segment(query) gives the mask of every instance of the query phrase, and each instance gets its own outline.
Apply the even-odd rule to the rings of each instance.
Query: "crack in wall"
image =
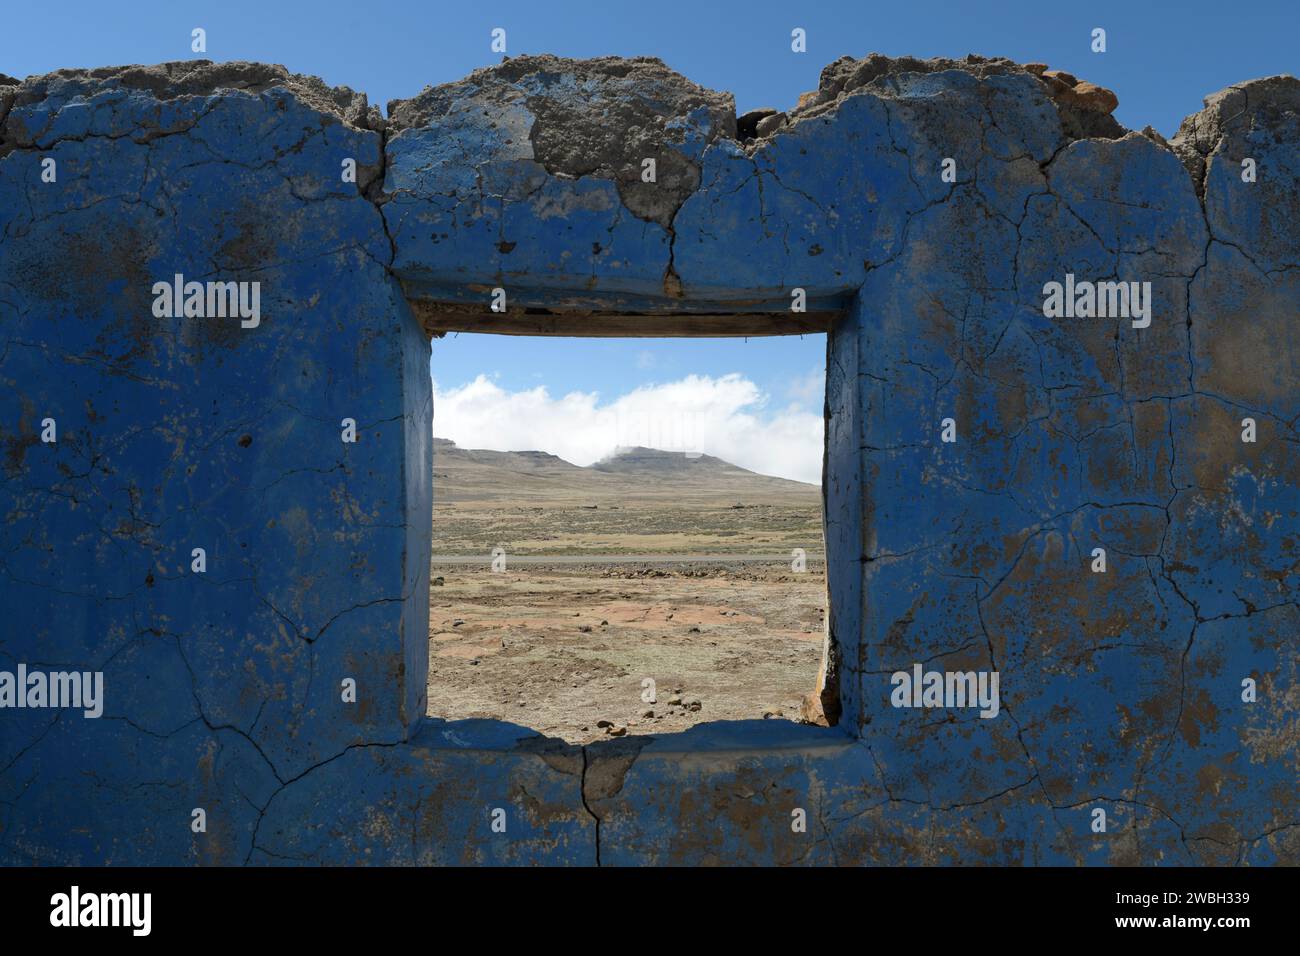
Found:
[[[582,766],[580,782],[580,798],[583,807],[593,820],[595,828],[595,863],[596,867],[601,867],[601,819],[592,808],[587,797],[587,777],[589,765],[589,754],[587,745],[583,745],[581,749],[582,755]]]
[[[1000,225],[1001,233],[1009,238],[1013,229],[1015,249],[1008,281],[990,281],[987,277],[974,289],[961,309],[938,301],[939,308],[961,328],[958,354],[946,365],[917,355],[898,362],[898,375],[878,376],[861,370],[859,377],[897,385],[902,375],[923,376],[931,380],[924,385],[936,403],[959,376],[1003,389],[1046,395],[1043,411],[1024,415],[1019,427],[1001,437],[1013,443],[1012,467],[1028,454],[1033,432],[1039,428],[1066,433],[1080,458],[1087,441],[1107,430],[1124,429],[1134,475],[1139,474],[1139,431],[1135,413],[1144,403],[1164,403],[1167,425],[1169,499],[1163,503],[1144,500],[1142,495],[1104,504],[1098,500],[1088,500],[1046,517],[1036,517],[1038,507],[1011,488],[985,488],[978,479],[963,479],[953,485],[971,493],[1006,497],[1030,520],[1020,532],[1021,539],[1013,557],[999,562],[1003,565],[1000,577],[981,566],[979,574],[968,575],[985,646],[994,667],[997,668],[994,640],[984,619],[984,606],[1017,572],[1032,543],[1055,531],[1054,523],[1089,509],[1148,508],[1163,511],[1164,521],[1158,549],[1148,552],[1139,547],[1129,553],[1142,558],[1142,568],[1156,597],[1164,605],[1164,581],[1175,597],[1169,604],[1181,604],[1190,609],[1191,629],[1182,648],[1178,668],[1179,703],[1163,745],[1138,765],[1130,798],[1145,797],[1148,775],[1170,758],[1188,701],[1188,661],[1198,636],[1198,628],[1211,622],[1236,620],[1285,609],[1300,609],[1300,602],[1284,600],[1265,605],[1252,590],[1232,593],[1245,611],[1215,611],[1203,607],[1192,584],[1184,588],[1165,548],[1174,546],[1169,531],[1176,523],[1173,509],[1179,495],[1200,490],[1195,485],[1180,485],[1174,478],[1181,459],[1178,446],[1186,439],[1187,422],[1175,426],[1175,407],[1202,397],[1232,409],[1248,409],[1293,431],[1300,416],[1288,418],[1276,409],[1252,408],[1244,401],[1199,388],[1196,347],[1192,339],[1194,296],[1208,274],[1214,242],[1235,250],[1264,278],[1296,267],[1283,265],[1270,269],[1265,258],[1230,237],[1217,239],[1207,193],[1213,161],[1219,156],[1229,133],[1257,105],[1251,99],[1253,87],[1235,87],[1224,101],[1234,108],[1212,116],[1208,107],[1186,124],[1171,144],[1143,131],[1160,148],[1174,153],[1187,173],[1207,232],[1198,260],[1188,276],[1180,265],[1161,276],[1183,281],[1188,391],[1179,394],[1163,394],[1174,389],[1144,385],[1140,369],[1130,369],[1132,343],[1121,343],[1117,334],[1112,348],[1117,386],[1099,394],[1112,397],[1123,407],[1116,420],[1090,427],[1071,427],[1066,393],[1086,387],[1086,375],[1076,383],[1048,385],[1044,353],[1050,344],[1029,335],[1037,352],[1039,382],[1028,385],[1026,377],[989,367],[1006,342],[1014,346],[1014,315],[998,329],[991,343],[979,341],[981,309],[1020,308],[1019,283],[1032,203],[1035,208],[1048,205],[1059,209],[1089,235],[1109,258],[1113,275],[1119,273],[1121,261],[1150,254],[1164,256],[1156,241],[1126,249],[1122,236],[1110,242],[1102,219],[1063,197],[1051,179],[1071,147],[1082,141],[1070,124],[1086,121],[1064,110],[1078,107],[1061,102],[1075,96],[1101,96],[1055,76],[1045,79],[1046,72],[1018,67],[986,71],[980,64],[992,61],[942,61],[945,65],[924,67],[914,65],[919,61],[892,61],[880,73],[881,63],[841,61],[824,71],[819,92],[781,119],[763,124],[770,132],[766,137],[743,138],[737,145],[734,131],[728,132],[728,117],[717,101],[700,93],[702,108],[715,113],[709,124],[689,128],[678,137],[678,129],[656,128],[655,136],[638,144],[637,150],[669,150],[687,157],[682,162],[694,166],[695,178],[681,174],[671,182],[671,203],[645,205],[638,182],[623,182],[634,168],[635,152],[596,157],[582,155],[583,149],[565,151],[571,146],[556,134],[567,129],[563,109],[549,113],[551,93],[529,77],[542,71],[537,58],[521,58],[483,73],[502,79],[510,108],[517,106],[533,117],[527,137],[533,161],[546,173],[517,197],[510,189],[497,189],[484,180],[483,167],[487,160],[474,165],[478,204],[471,215],[484,216],[490,200],[495,200],[499,217],[497,242],[512,249],[498,249],[502,256],[513,251],[514,243],[504,233],[508,207],[537,198],[550,183],[583,179],[613,180],[621,200],[609,223],[601,226],[608,246],[613,245],[625,214],[663,228],[667,239],[667,263],[661,281],[664,298],[675,300],[689,297],[678,272],[678,214],[695,195],[706,194],[715,210],[723,208],[728,196],[739,196],[752,183],[757,192],[758,229],[780,242],[786,259],[780,260],[782,270],[786,269],[796,249],[792,239],[793,226],[781,205],[797,205],[790,197],[800,197],[826,219],[838,214],[837,207],[818,198],[818,194],[788,183],[777,173],[776,150],[809,133],[803,123],[828,118],[853,94],[872,95],[883,107],[889,149],[903,158],[902,168],[916,193],[916,201],[906,203],[901,219],[901,239],[882,261],[861,263],[864,282],[882,271],[906,265],[914,237],[922,240],[934,229],[930,222],[941,222],[937,214],[968,201]],[[984,117],[980,119],[980,157],[1000,160],[1006,166],[1033,159],[1042,178],[1042,191],[1027,191],[1017,215],[1014,205],[1004,211],[997,203],[998,184],[996,168],[986,192],[979,165],[973,174],[949,185],[946,194],[928,199],[924,183],[917,179],[914,151],[899,145],[895,125],[904,130],[924,129],[925,117],[905,116],[901,103],[909,75],[952,68],[981,76],[1015,76],[1017,71],[1032,73],[1047,91],[1062,129],[1051,154],[1040,161],[1045,151],[1013,151],[1013,156],[997,155],[993,148],[999,137],[1014,139],[1014,132],[1000,128],[997,113],[986,89],[983,94]],[[396,183],[391,194],[385,191],[393,168],[395,136],[437,123],[433,114],[418,115],[418,109],[400,106],[394,122],[386,122],[365,104],[365,97],[348,93],[345,98],[335,90],[320,107],[357,130],[378,136],[378,164],[358,168],[357,193],[375,208],[388,247],[387,263],[372,255],[367,244],[362,250],[382,266],[391,279],[402,281],[398,260],[401,242],[400,219],[390,223],[391,202],[413,191]],[[137,198],[144,195],[143,186],[153,172],[154,153],[148,148],[155,140],[191,133],[196,141],[213,153],[212,162],[223,162],[198,133],[197,124],[218,106],[215,100],[183,127],[146,131],[142,136],[135,133],[47,135],[59,117],[57,108],[35,134],[15,127],[15,103],[19,109],[42,96],[58,84],[48,80],[46,86],[10,84],[0,75],[0,157],[16,151],[47,151],[68,143],[127,140],[146,147],[143,185],[136,191]],[[275,798],[298,779],[360,747],[396,747],[398,742],[363,741],[342,748],[287,780],[256,741],[267,701],[263,699],[247,730],[219,722],[205,713],[196,678],[178,635],[172,635],[190,678],[198,715],[166,733],[150,729],[126,717],[114,718],[153,739],[165,739],[201,721],[218,740],[226,730],[252,745],[280,785],[259,809],[258,802],[237,786],[238,796],[258,812],[245,861],[249,862],[256,851],[265,852],[269,858],[299,859],[293,856],[273,853],[256,845],[263,818]],[[255,96],[273,87],[286,86],[299,98],[325,96],[309,84],[298,91],[280,68],[258,68],[239,79],[239,65],[232,66],[243,87],[188,85],[177,78],[189,75],[169,68],[166,80],[150,79],[147,69],[143,73],[89,73],[63,80],[69,89],[87,91],[98,84],[120,80],[122,90],[150,90],[158,98],[211,94],[216,90],[242,89]],[[875,752],[866,745],[888,802],[923,807],[940,815],[995,802],[1036,785],[1076,861],[1081,858],[1077,841],[1069,833],[1056,811],[1070,809],[1081,804],[1060,804],[1052,802],[1036,756],[1024,736],[1024,729],[1009,707],[1004,707],[1016,728],[1016,736],[1032,774],[995,784],[997,788],[976,800],[924,802],[889,793],[887,780]],[[582,747],[579,797],[584,811],[594,820],[596,865],[602,865],[602,817],[595,810],[620,790],[627,773],[636,759],[615,751]],[[1206,841],[1238,849],[1237,860],[1246,859],[1247,847],[1297,825],[1289,822],[1269,824],[1258,835],[1231,842],[1207,835],[1188,836],[1185,822],[1177,820],[1165,810],[1129,798],[1104,798],[1163,814],[1178,830],[1189,859],[1195,859],[1188,841]],[[739,184],[725,191],[715,190],[716,179],[702,185],[703,171],[707,168],[706,157],[717,157],[711,150],[738,150],[751,167],[740,178]],[[88,450],[86,468],[47,488],[29,490],[70,499],[74,504],[82,504],[81,486],[91,482],[100,461],[99,452]],[[863,568],[878,562],[883,567],[894,561],[932,551],[940,545],[920,543],[913,547],[864,549],[859,557]],[[138,509],[134,496],[127,502],[131,520],[130,539],[144,541],[160,534],[161,527],[173,518],[151,521],[147,510]],[[410,595],[378,597],[339,609],[317,632],[319,638],[340,617],[358,609],[382,603],[401,603]],[[295,634],[303,631],[286,613],[273,604],[273,596],[262,593],[258,573],[251,580],[259,601]],[[604,115],[578,116],[582,124],[601,127],[592,134],[616,140],[623,133],[619,122],[609,122]],[[231,163],[246,169],[275,169],[289,183],[289,193],[302,203],[313,202],[309,193],[299,190],[287,174],[278,169],[279,156],[258,165]],[[863,441],[859,450],[872,453],[890,449],[892,452],[925,447],[921,442],[876,445]],[[927,662],[950,654],[960,654],[976,644],[975,636],[941,651],[927,650]],[[817,816],[833,857],[839,858],[821,798],[817,801]],[[6,772],[44,739],[57,723],[57,718],[5,765]],[[1090,656],[1131,646],[1126,641],[1101,642],[1079,653]],[[877,675],[885,672],[867,669],[861,656],[856,667],[843,667],[859,684],[865,675]],[[659,118],[684,122],[690,110],[673,107],[661,109]],[[332,468],[302,468],[285,472],[264,487],[264,490],[296,473],[328,473]],[[5,341],[3,355],[10,355],[10,344],[50,352],[44,345],[12,339]],[[460,217],[460,205],[473,204],[472,194],[448,193]],[[311,131],[291,147],[294,150],[315,148],[312,139],[320,130]],[[171,196],[153,208],[174,218],[178,215]],[[125,595],[87,595],[101,601],[131,597],[147,585],[138,585]],[[248,426],[239,422],[208,442],[208,447]],[[590,276],[593,285],[598,283],[597,250],[590,254]],[[737,791],[743,799],[755,800],[770,789]],[[560,66],[547,68],[590,70],[590,66],[570,67],[572,61],[555,61]],[[20,580],[7,563],[0,565],[10,582]],[[315,678],[315,655],[310,658],[308,693]],[[1016,296],[1014,306],[1005,305],[996,292]],[[454,95],[447,87],[433,97],[449,101]],[[1102,137],[1110,140],[1125,134],[1118,127]],[[782,271],[780,286],[799,277]],[[173,783],[148,781],[140,786],[176,786]],[[415,818],[419,821],[423,797],[415,801]],[[31,581],[32,586],[55,592],[57,588]],[[663,82],[678,83],[664,67]],[[213,261],[211,273],[218,274],[224,264]],[[265,263],[266,268],[292,264],[290,261]],[[859,655],[866,654],[866,641],[859,641]],[[771,176],[775,188],[765,188],[765,177]],[[810,846],[800,859],[812,856],[816,846]],[[21,542],[5,553],[17,554],[21,549]],[[756,135],[764,118],[753,120]],[[26,786],[8,805],[22,799]],[[1266,96],[1276,92],[1274,85],[1265,88]],[[972,299],[981,297],[972,316]],[[1116,554],[1126,553],[1122,547],[1110,549]],[[968,321],[975,328],[967,339]],[[165,584],[170,579],[161,575],[157,581]],[[1282,436],[1283,441],[1295,442],[1295,437]],[[658,72],[662,64],[645,68]],[[925,215],[933,210],[937,213],[933,220]],[[415,835],[412,831],[412,853],[415,853]],[[325,423],[323,416],[306,416]],[[720,236],[708,234],[708,238],[720,241]],[[11,237],[0,237],[0,241],[11,242]],[[1067,84],[1069,96],[1059,84]]]

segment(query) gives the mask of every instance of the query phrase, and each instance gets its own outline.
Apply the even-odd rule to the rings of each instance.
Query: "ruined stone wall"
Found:
[[[264,65],[185,63],[0,80],[0,669],[103,672],[102,717],[67,708],[0,708],[0,861],[7,863],[1295,863],[1300,857],[1300,602],[1300,367],[1300,82],[1257,80],[1213,96],[1171,143],[1117,126],[1112,94],[1060,73],[998,61],[838,60],[791,113],[736,117],[731,97],[694,86],[653,60],[519,58],[377,111],[360,95]],[[427,315],[458,309],[485,312],[493,289],[505,289],[511,311],[589,315],[788,315],[794,293],[837,318],[828,338],[826,520],[830,605],[824,727],[765,721],[703,724],[684,734],[570,746],[505,722],[424,719],[431,456]],[[898,672],[997,672],[998,711],[894,707]],[[1146,316],[1048,317],[1044,287],[1076,281],[1137,283],[1149,291]],[[183,280],[259,283],[259,314],[224,318],[158,309],[155,287]]]

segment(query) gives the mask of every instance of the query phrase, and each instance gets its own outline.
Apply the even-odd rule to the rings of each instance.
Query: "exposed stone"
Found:
[[[1141,135],[1165,148],[1171,148],[1167,139],[1150,125],[1146,125],[1140,132]]]
[[[1118,102],[1113,93],[1090,84],[1081,96],[1073,91],[1077,80],[1070,74],[1059,71],[1030,69],[1005,58],[987,58],[972,54],[960,60],[942,58],[920,59],[909,57],[892,58],[873,53],[860,60],[843,56],[823,69],[818,91],[807,102],[801,97],[799,105],[791,115],[792,120],[821,115],[845,96],[866,87],[888,97],[890,79],[909,73],[929,74],[953,70],[960,70],[979,77],[1021,74],[1038,77],[1056,105],[1067,139],[1095,137],[1114,139],[1123,135],[1125,130],[1108,115]],[[1113,100],[1109,111],[1101,108]]]
[[[753,139],[757,134],[757,128],[760,121],[779,112],[773,107],[763,107],[744,113],[737,118],[737,137],[742,140]]]
[[[384,121],[378,108],[370,105],[365,94],[355,92],[346,86],[330,87],[317,77],[292,73],[280,65],[242,61],[216,62],[198,59],[144,66],[136,65],[113,66],[90,69],[66,69],[29,77],[19,83],[8,77],[0,78],[0,87],[9,84],[19,86],[12,105],[20,107],[50,99],[65,101],[79,96],[86,97],[115,89],[146,92],[161,102],[189,96],[208,96],[224,91],[237,90],[254,95],[276,87],[288,89],[304,104],[322,113],[334,115],[349,125],[379,131],[384,129]],[[29,143],[19,130],[16,141],[21,144]],[[39,131],[26,131],[34,136]]]
[[[1054,72],[1049,71],[1039,76],[1040,81],[1044,84],[1050,96],[1057,98],[1061,97],[1073,90],[1073,84]]]
[[[1300,80],[1287,74],[1239,83],[1206,97],[1203,110],[1184,119],[1169,144],[1182,160],[1203,196],[1207,159],[1225,140],[1238,146],[1256,130],[1265,130],[1274,137],[1294,129],[1300,110]]]
[[[643,737],[624,737],[623,739],[605,742],[600,745],[588,748],[588,763],[583,782],[583,798],[590,803],[614,798],[622,792],[627,774],[644,748],[653,742],[653,738]]]
[[[1044,78],[1058,81],[1068,87],[1073,87],[1077,85],[1079,81],[1076,77],[1068,72],[1048,69],[1040,75]]]
[[[676,210],[699,185],[698,151],[719,137],[736,137],[734,97],[698,86],[651,57],[575,60],[545,55],[508,58],[502,64],[477,70],[462,81],[424,89],[418,96],[388,104],[393,131],[428,125],[457,112],[521,108],[531,120],[527,132],[535,160],[551,173],[575,178],[588,176],[615,181],[624,204],[635,215],[669,228]],[[653,183],[642,182],[643,160],[656,160],[656,177]]]
[[[832,722],[826,712],[826,707],[821,694],[817,692],[810,692],[801,700],[800,719],[806,723],[823,727],[831,726]]]
[[[756,136],[761,137],[768,137],[787,124],[788,119],[785,113],[778,112],[765,117],[758,121],[756,128]]]
[[[1083,82],[1077,84],[1069,91],[1060,95],[1057,100],[1063,104],[1077,107],[1082,110],[1105,114],[1113,112],[1118,106],[1118,98],[1113,92],[1090,83]]]

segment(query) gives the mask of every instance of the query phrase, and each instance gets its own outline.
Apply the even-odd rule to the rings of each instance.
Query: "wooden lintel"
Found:
[[[595,337],[737,337],[795,335],[828,332],[837,313],[827,311],[800,313],[699,313],[643,314],[585,312],[537,312],[529,310],[512,310],[502,313],[443,310],[434,305],[422,303],[416,310],[427,334],[438,338],[452,331],[509,335]]]

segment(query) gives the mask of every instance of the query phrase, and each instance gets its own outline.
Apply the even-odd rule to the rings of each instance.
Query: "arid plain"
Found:
[[[630,448],[585,469],[544,453],[467,450],[438,439],[435,446],[428,713],[441,718],[502,718],[575,743],[628,734],[671,733],[708,720],[798,719],[802,698],[814,688],[824,640],[825,586],[819,487],[755,474],[712,457]],[[806,554],[806,570],[797,570],[796,549]]]

